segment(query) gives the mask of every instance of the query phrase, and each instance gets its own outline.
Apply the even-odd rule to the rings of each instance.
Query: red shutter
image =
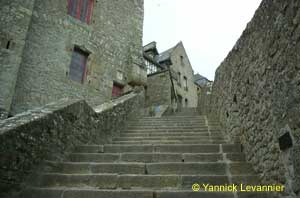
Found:
[[[83,0],[82,5],[80,11],[80,19],[82,22],[86,22],[86,18],[88,10],[88,0]]]
[[[120,86],[116,84],[113,84],[112,95],[113,97],[117,97],[120,96],[123,92],[123,87]]]
[[[94,0],[68,0],[68,14],[79,20],[83,21],[81,22],[85,22],[88,24],[90,23],[91,19],[92,12],[93,8],[93,4]]]
[[[81,8],[82,8],[83,0],[79,0],[78,3],[76,13],[76,18],[80,20]]]
[[[72,3],[73,1],[72,0],[68,0],[68,14],[71,14],[72,7]]]
[[[78,6],[78,4],[80,0],[68,0],[68,14],[76,18]]]
[[[93,7],[93,0],[88,0],[88,6],[86,20],[87,24],[90,24],[91,18]]]

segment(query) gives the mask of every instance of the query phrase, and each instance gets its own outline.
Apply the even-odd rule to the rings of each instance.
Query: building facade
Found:
[[[147,70],[148,78],[146,103],[150,106],[153,105],[174,105],[176,102],[178,107],[197,107],[198,100],[197,93],[197,87],[194,82],[194,72],[193,70],[182,42],[180,42],[175,46],[170,49],[165,51],[161,53],[158,53],[155,41],[144,46],[144,54],[146,54],[148,58],[150,57],[156,64],[147,64]]]
[[[91,98],[99,104],[109,100],[136,85],[146,85],[146,71],[144,67],[142,54],[143,0],[114,1],[108,0],[53,0],[49,1],[39,0],[6,0],[0,2],[0,39],[1,43],[0,54],[0,109],[2,115],[9,114],[13,115],[63,98],[82,98],[92,103]]]

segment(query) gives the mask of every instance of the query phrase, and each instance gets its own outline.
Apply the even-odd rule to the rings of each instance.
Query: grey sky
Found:
[[[152,41],[156,41],[159,53],[174,46],[181,40],[183,43],[187,52],[195,73],[199,73],[213,80],[216,69],[224,59],[232,48],[246,26],[253,16],[261,1],[262,0],[145,0],[144,40],[144,44],[148,44]]]

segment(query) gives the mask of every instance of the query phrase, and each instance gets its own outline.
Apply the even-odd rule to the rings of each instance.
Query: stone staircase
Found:
[[[231,184],[258,184],[258,177],[254,172],[250,164],[246,163],[240,144],[230,144],[228,140],[225,140],[217,121],[209,120],[204,116],[190,115],[188,111],[183,114],[159,118],[147,117],[142,117],[136,120],[129,121],[128,126],[119,137],[114,138],[111,144],[103,145],[83,145],[78,147],[64,162],[48,161],[44,173],[39,176],[34,183],[22,193],[22,198],[261,198],[269,197],[263,193],[206,192],[202,189],[197,192],[193,192],[192,185],[197,182],[202,188],[202,184],[220,185]]]

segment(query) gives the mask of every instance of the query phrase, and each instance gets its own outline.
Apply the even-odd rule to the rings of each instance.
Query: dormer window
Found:
[[[68,0],[68,14],[79,20],[88,24],[90,24],[91,17],[93,6],[93,0]]]

